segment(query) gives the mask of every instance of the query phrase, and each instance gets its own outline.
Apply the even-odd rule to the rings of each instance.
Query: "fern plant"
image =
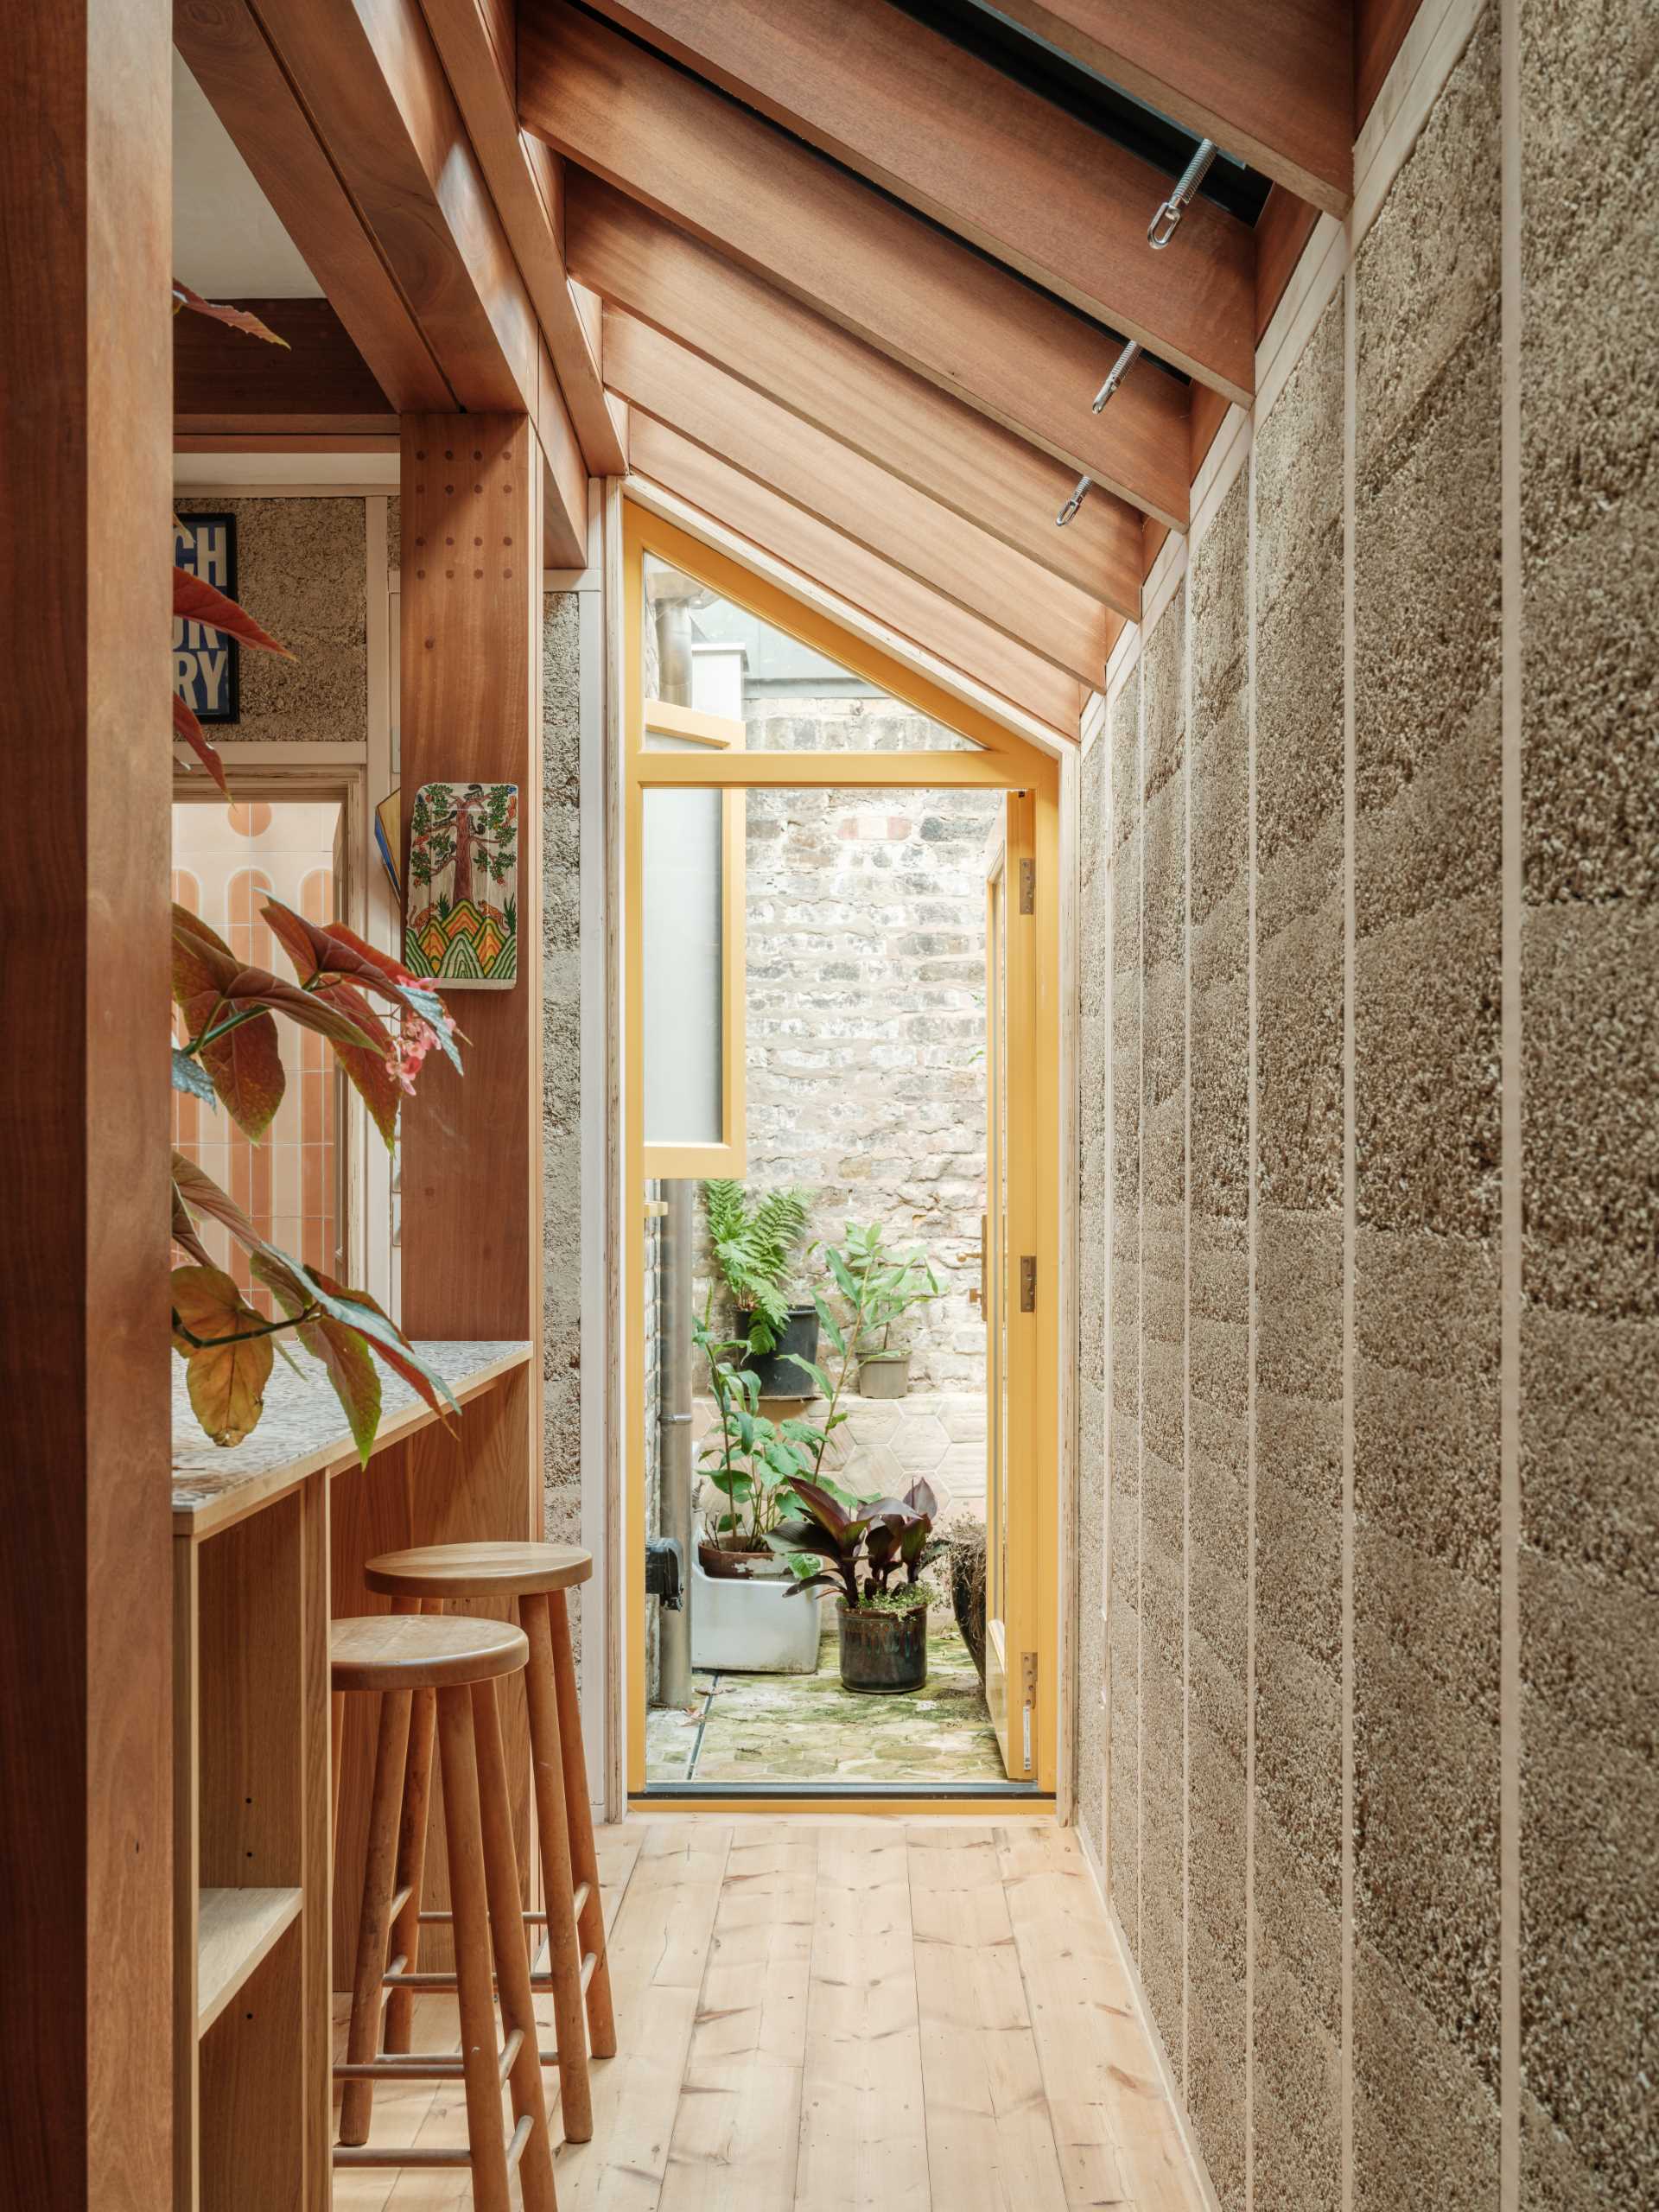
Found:
[[[809,1211],[804,1193],[794,1188],[767,1191],[751,1205],[740,1182],[710,1178],[702,1186],[714,1263],[746,1327],[749,1352],[759,1356],[773,1351],[787,1323],[789,1306],[787,1292],[794,1252],[805,1231]]]

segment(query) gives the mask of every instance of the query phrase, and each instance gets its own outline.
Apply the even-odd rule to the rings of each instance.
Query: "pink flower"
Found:
[[[386,1060],[387,1071],[407,1095],[414,1095],[415,1080],[428,1054],[440,1041],[437,1030],[423,1018],[406,1009],[402,1014],[400,1032]],[[454,1019],[446,1013],[440,1016],[445,1033],[453,1037],[454,1031]]]

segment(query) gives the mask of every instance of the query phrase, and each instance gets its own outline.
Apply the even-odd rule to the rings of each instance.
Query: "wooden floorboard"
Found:
[[[1076,2212],[1106,2204],[1130,2212],[1200,2212],[1200,2200],[1117,1943],[1074,1836],[1039,1822],[676,1819],[665,1815],[601,1830],[598,1840],[621,2051],[594,2067],[595,2138],[582,2146],[554,2140],[560,2212]],[[335,2180],[334,2212],[462,2212],[473,2201],[463,2171],[342,2172]],[[372,2140],[463,2145],[466,2112],[459,2082],[379,2089]],[[415,2039],[423,2050],[457,2047],[454,1998],[419,2000]],[[551,2045],[550,1998],[537,2002]]]

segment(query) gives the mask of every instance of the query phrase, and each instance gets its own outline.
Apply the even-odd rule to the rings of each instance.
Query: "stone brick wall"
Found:
[[[1001,798],[976,791],[753,791],[747,802],[748,1182],[756,1188],[797,1184],[811,1199],[810,1238],[842,1238],[847,1220],[882,1222],[895,1249],[919,1250],[934,1268],[945,1295],[907,1317],[914,1388],[959,1392],[983,1384],[984,1334],[979,1304],[981,1216],[985,1197],[984,854]],[[770,697],[749,702],[750,748],[911,750],[957,743],[949,732],[886,699]]]
[[[1651,257],[1595,184],[1609,170],[1649,188],[1656,156],[1636,118],[1659,64],[1650,16],[1631,1],[1501,11],[1426,6],[1405,67],[1427,102],[1359,235],[1334,244],[1325,281],[1203,502],[1184,563],[1154,574],[1137,654],[1084,767],[1078,1802],[1223,2208],[1393,2212],[1408,2203],[1585,2212],[1659,2196],[1649,2044],[1659,1993],[1659,1802],[1652,1718],[1659,1681],[1658,969],[1653,414]],[[1094,963],[1109,969],[1109,1160],[1098,1156],[1105,1065],[1091,1039]],[[1107,1542],[1106,1740],[1089,1587],[1098,1529]],[[1518,251],[1504,255],[1504,99],[1520,149]],[[1104,1342],[1088,1254],[1110,1236]],[[1501,2194],[1505,2108],[1518,2133],[1518,2191]],[[1505,416],[1501,361],[1518,323],[1515,411]],[[1091,1498],[1103,1426],[1111,1442],[1105,1497]]]

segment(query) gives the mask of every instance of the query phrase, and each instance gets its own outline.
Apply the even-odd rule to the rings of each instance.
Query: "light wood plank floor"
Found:
[[[557,2151],[560,2212],[967,2212],[1201,2211],[1115,1938],[1073,1836],[1039,1822],[663,1819],[632,1820],[599,1838],[621,2052],[595,2067],[595,2139]],[[415,2170],[339,2174],[335,2212],[450,2212],[472,2202],[464,2174]],[[464,2107],[458,2082],[378,2091],[372,2139],[435,2145],[465,2142]],[[456,2047],[453,1999],[424,1998],[415,2039],[422,2049]]]

